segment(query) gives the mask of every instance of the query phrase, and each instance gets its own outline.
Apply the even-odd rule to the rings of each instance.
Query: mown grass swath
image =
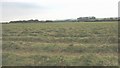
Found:
[[[61,66],[59,65],[66,66],[101,66],[99,65],[106,66],[113,66],[118,65],[118,58],[117,54],[118,48],[117,41],[118,35],[117,22],[74,22],[66,23],[62,22],[64,23],[23,23],[25,24],[19,23],[2,24],[3,30],[3,35],[2,33],[3,39],[3,63],[4,67],[6,65],[12,66],[10,65],[18,66],[22,66],[26,65],[33,66]]]

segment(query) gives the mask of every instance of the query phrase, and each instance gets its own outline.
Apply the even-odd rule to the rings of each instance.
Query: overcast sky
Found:
[[[42,20],[50,19],[48,20],[64,19],[72,19],[72,18],[74,19],[80,17],[90,16],[94,16],[99,18],[108,17],[117,17],[118,15],[118,1],[120,0],[0,0],[0,16],[2,13],[2,18],[1,16],[0,21],[5,21],[3,22],[7,21],[22,20],[37,19]]]

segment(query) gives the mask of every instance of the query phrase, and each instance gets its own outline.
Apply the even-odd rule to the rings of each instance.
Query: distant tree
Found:
[[[51,20],[47,20],[44,22],[54,22]]]

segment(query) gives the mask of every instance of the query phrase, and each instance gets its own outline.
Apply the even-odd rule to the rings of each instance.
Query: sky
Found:
[[[81,17],[94,16],[98,18],[113,17],[118,17],[118,4],[119,0],[0,0],[0,21],[5,22],[13,21],[18,20],[27,20],[31,19],[46,20],[56,20],[60,19],[58,20],[65,19],[75,19],[79,17]]]

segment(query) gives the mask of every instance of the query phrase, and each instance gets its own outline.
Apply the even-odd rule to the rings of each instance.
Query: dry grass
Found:
[[[77,22],[75,23],[32,23],[20,24],[22,23],[12,24],[3,24],[3,65],[6,66],[6,65],[11,66],[11,65],[18,66],[27,66],[25,65],[32,66],[77,66],[113,66],[118,65],[118,55],[117,57],[118,47],[117,42],[118,34],[117,23],[115,22],[101,22],[96,23],[88,22],[87,23],[85,22],[83,23]]]

